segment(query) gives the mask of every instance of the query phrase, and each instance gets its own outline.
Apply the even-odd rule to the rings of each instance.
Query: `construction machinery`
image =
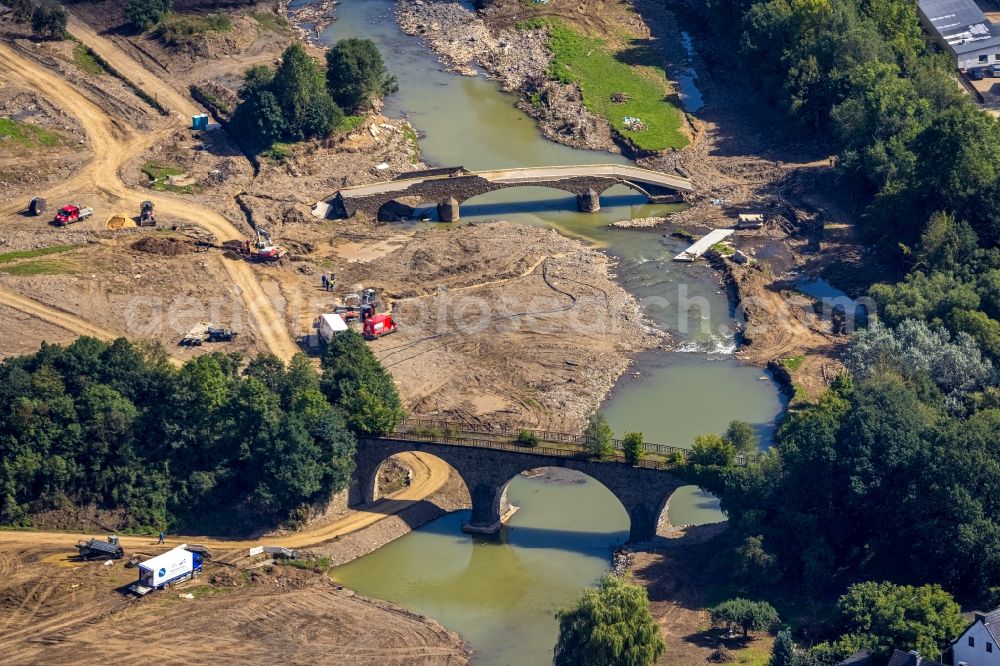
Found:
[[[226,328],[209,326],[207,329],[207,341],[212,342],[225,342],[232,341],[238,334],[233,330]]]
[[[154,213],[154,206],[153,202],[149,200],[145,200],[141,204],[138,226],[143,227],[148,227],[155,226],[157,224]]]
[[[80,559],[84,560],[101,559],[121,559],[124,555],[124,549],[122,548],[116,535],[109,535],[106,540],[93,539],[87,540],[80,540],[77,544]]]
[[[254,241],[246,240],[244,246],[244,254],[252,261],[268,263],[278,261],[287,254],[287,249],[283,247],[274,244],[268,231],[262,227],[257,227]]]
[[[93,208],[83,207],[79,204],[70,204],[61,208],[56,214],[53,221],[54,225],[64,226],[84,220],[93,215]]]

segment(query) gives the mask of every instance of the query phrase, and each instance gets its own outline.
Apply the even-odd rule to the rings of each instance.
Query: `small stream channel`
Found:
[[[609,551],[628,537],[628,517],[619,502],[599,482],[562,473],[555,479],[517,477],[508,488],[509,499],[521,508],[506,528],[493,538],[471,537],[459,532],[468,512],[453,513],[422,527],[371,554],[333,570],[333,578],[364,594],[383,598],[432,617],[460,633],[476,649],[475,664],[549,664],[556,635],[554,614],[609,568]],[[599,214],[578,213],[573,196],[543,188],[506,189],[468,201],[462,208],[463,222],[498,218],[549,228],[589,240],[616,258],[619,282],[643,304],[645,314],[671,334],[678,351],[643,353],[601,407],[615,431],[641,430],[649,441],[690,446],[695,435],[724,429],[732,418],[752,422],[767,442],[783,406],[779,390],[764,370],[742,366],[732,357],[736,342],[730,306],[716,274],[708,267],[670,261],[687,243],[652,231],[608,229],[615,220],[664,214],[677,208],[648,205],[643,197],[622,186],[608,191]],[[628,163],[623,156],[574,149],[545,140],[531,119],[515,107],[516,99],[482,77],[469,78],[447,73],[419,40],[400,33],[393,19],[393,0],[346,0],[336,8],[338,19],[323,35],[326,42],[357,36],[375,40],[400,83],[400,91],[389,99],[386,114],[407,117],[422,135],[420,145],[426,163],[475,169],[591,163]],[[669,517],[676,525],[723,521],[716,499],[689,486],[678,491],[670,501]],[[701,105],[692,80],[684,85],[685,99]]]

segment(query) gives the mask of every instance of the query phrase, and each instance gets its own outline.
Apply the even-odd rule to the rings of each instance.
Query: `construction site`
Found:
[[[394,223],[361,213],[342,219],[314,215],[315,206],[343,188],[392,181],[442,164],[442,150],[462,143],[423,128],[437,122],[400,102],[363,114],[348,131],[267,154],[247,155],[219,121],[236,104],[246,68],[275,62],[288,44],[306,34],[317,58],[324,53],[314,33],[290,20],[285,2],[223,9],[233,28],[193,45],[167,45],[150,33],[120,31],[120,3],[105,0],[67,5],[70,40],[34,39],[24,24],[0,16],[0,118],[35,128],[25,139],[0,141],[0,359],[35,352],[41,343],[69,343],[80,336],[160,342],[176,366],[203,353],[272,354],[285,362],[303,352],[318,366],[326,342],[341,330],[356,330],[391,375],[408,415],[466,423],[578,432],[624,376],[641,384],[648,369],[636,367],[637,354],[675,351],[683,339],[649,314],[620,268],[645,265],[647,247],[671,260],[683,246],[674,232],[707,234],[695,257],[716,244],[713,229],[734,227],[739,213],[759,215],[762,224],[730,238],[749,255],[770,261],[769,273],[712,255],[725,268],[718,273],[703,261],[674,268],[717,300],[727,322],[732,291],[754,300],[746,315],[748,329],[781,318],[789,325],[760,331],[739,354],[754,366],[813,352],[791,380],[818,395],[832,376],[843,335],[812,315],[812,302],[788,295],[798,270],[820,270],[799,228],[824,224],[813,202],[787,200],[801,174],[824,166],[814,155],[777,155],[752,144],[749,151],[717,151],[714,121],[694,121],[689,147],[643,158],[639,165],[693,184],[673,209],[655,209],[649,231],[627,227],[648,199],[606,205],[621,193],[605,195],[605,218],[547,222],[554,209],[585,216],[586,204],[561,191],[559,203],[531,206],[533,198],[461,202],[470,223],[450,223],[436,201],[404,200]],[[445,462],[408,452],[385,474],[386,498],[359,510],[339,506],[295,532],[281,529],[236,542],[206,535],[167,539],[107,534],[94,507],[76,507],[37,516],[36,531],[0,531],[0,649],[10,663],[78,663],[82,653],[134,660],[137,637],[142,637],[142,662],[186,663],[212,653],[220,663],[287,661],[298,663],[466,664],[472,649],[457,633],[418,613],[356,594],[330,579],[329,567],[360,557],[440,515],[470,506],[469,492]],[[577,164],[577,152],[549,154],[551,145],[491,80],[476,78],[513,117],[486,149],[466,149],[470,162],[481,157],[530,162],[536,156],[502,155],[506,132],[538,150],[537,162]],[[140,598],[128,592],[146,560],[194,543],[210,551],[199,572]],[[520,10],[500,1],[483,29],[509,32]],[[826,263],[857,258],[853,237],[831,235]],[[432,76],[465,81],[428,63],[445,53],[428,49],[418,64]],[[600,10],[593,19],[601,29],[636,20]],[[384,46],[390,66],[419,41]],[[266,544],[297,551],[294,560],[255,551]],[[388,4],[375,29],[399,33]],[[423,98],[412,92],[407,100],[433,98],[438,79],[421,80]],[[175,10],[207,15],[209,6],[175,1]],[[619,233],[633,245],[623,251],[601,234]],[[743,108],[738,98],[722,105],[722,117]],[[541,130],[550,137],[560,123],[547,117]],[[610,156],[586,153],[582,158],[599,165]],[[701,617],[693,611],[679,621],[693,626]],[[513,221],[525,209],[537,219]],[[391,473],[407,480],[390,489]],[[608,129],[594,121],[591,138]]]

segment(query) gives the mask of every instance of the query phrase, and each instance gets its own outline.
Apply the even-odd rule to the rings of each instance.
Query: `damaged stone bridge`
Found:
[[[681,176],[662,173],[629,165],[587,165],[520,168],[472,172],[460,167],[425,170],[403,174],[390,181],[344,188],[315,206],[313,212],[317,217],[344,219],[360,213],[386,222],[413,215],[416,206],[436,202],[440,220],[448,222],[459,220],[461,203],[469,199],[493,191],[515,187],[550,187],[576,195],[579,211],[594,212],[600,209],[600,195],[614,185],[625,185],[643,194],[653,203],[680,202],[685,194],[693,192],[691,181]]]
[[[604,485],[622,504],[630,518],[630,542],[647,541],[655,536],[658,522],[672,494],[679,488],[689,483],[674,474],[665,462],[642,461],[637,465],[628,464],[620,455],[611,460],[592,460],[580,451],[541,446],[531,448],[475,436],[426,435],[417,433],[397,433],[383,438],[370,438],[359,441],[355,456],[356,464],[355,479],[350,492],[350,505],[367,504],[378,499],[377,487],[379,470],[390,457],[405,452],[424,452],[440,458],[454,469],[467,486],[472,502],[471,519],[462,529],[467,532],[488,534],[496,532],[516,510],[507,500],[509,482],[523,472],[542,467],[560,467],[582,472]]]

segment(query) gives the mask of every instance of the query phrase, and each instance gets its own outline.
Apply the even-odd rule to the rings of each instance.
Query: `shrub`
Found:
[[[126,22],[135,29],[141,31],[147,30],[159,22],[170,10],[172,6],[172,0],[128,0],[124,10]]]
[[[538,445],[539,439],[535,433],[529,430],[521,430],[516,438],[515,442],[520,445],[530,447],[534,447]]]
[[[46,2],[34,8],[31,16],[32,32],[37,36],[51,39],[64,37],[68,19],[66,10],[62,5],[56,2]]]
[[[645,447],[643,439],[643,434],[638,432],[630,432],[625,434],[623,441],[623,452],[627,462],[633,465],[637,464],[643,457],[645,453]]]

